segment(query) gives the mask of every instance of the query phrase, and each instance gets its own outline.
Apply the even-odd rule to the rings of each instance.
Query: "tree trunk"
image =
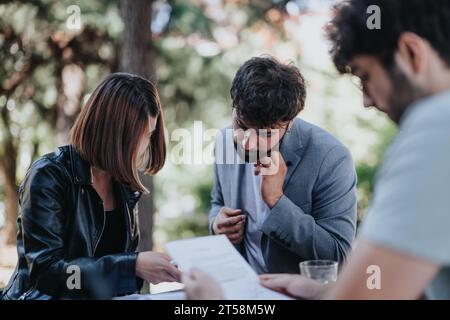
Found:
[[[122,15],[125,26],[123,36],[123,43],[120,67],[121,71],[127,72],[139,75],[154,82],[154,57],[151,28],[152,0],[121,0],[120,2]],[[141,180],[146,187],[152,192],[148,195],[143,195],[139,203],[139,221],[140,241],[138,247],[138,251],[142,251],[151,250],[153,246],[152,236],[153,230],[154,196],[153,187],[153,177],[141,175]]]
[[[12,172],[8,169],[4,169],[4,175],[5,179],[4,190],[5,199],[4,203],[5,209],[5,239],[7,245],[14,245],[16,242],[17,227],[18,207],[18,192],[16,182],[16,177],[15,172]]]
[[[70,131],[81,109],[81,102],[84,91],[84,78],[85,78],[83,69],[79,66],[73,63],[69,63],[64,65],[61,70],[60,78],[59,99],[57,106],[56,131],[56,140],[58,145],[64,145],[70,142]]]
[[[3,120],[5,127],[5,137],[3,141],[3,153],[0,162],[0,167],[2,176],[4,183],[4,197],[5,227],[4,229],[5,241],[7,245],[14,245],[16,241],[17,228],[16,223],[18,215],[18,190],[16,180],[17,151],[13,141],[12,135],[9,129],[9,121],[5,121],[5,116],[3,113]],[[1,111],[5,112],[7,111],[3,110]]]

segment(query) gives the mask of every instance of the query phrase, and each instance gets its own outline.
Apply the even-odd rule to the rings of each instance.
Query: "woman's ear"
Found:
[[[425,81],[429,61],[430,47],[427,41],[416,34],[411,32],[403,32],[399,38],[397,50],[395,54],[395,60],[397,65],[404,74],[408,76],[412,81],[421,83]]]

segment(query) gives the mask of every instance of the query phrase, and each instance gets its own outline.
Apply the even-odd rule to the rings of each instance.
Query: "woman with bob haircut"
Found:
[[[164,165],[166,154],[163,114],[158,92],[152,83],[138,76],[124,73],[116,73],[108,76],[94,91],[79,115],[72,129],[70,145],[60,147],[54,152],[43,156],[31,165],[19,190],[19,200],[20,210],[17,241],[18,259],[17,267],[3,293],[3,299],[103,299],[138,292],[143,280],[153,283],[168,281],[179,281],[180,273],[167,255],[151,251],[135,253],[139,238],[136,204],[142,193],[148,192],[139,178],[139,171],[152,175],[156,174]]]

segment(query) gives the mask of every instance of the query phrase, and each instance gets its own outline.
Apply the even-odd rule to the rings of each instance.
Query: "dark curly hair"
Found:
[[[272,57],[254,57],[244,63],[238,70],[232,84],[230,92],[232,100],[232,106],[236,110],[239,121],[254,128],[267,128],[280,125],[295,118],[304,107],[306,95],[305,82],[303,77],[299,70],[291,64],[285,64],[281,63]]]
[[[392,69],[394,58],[394,54],[397,48],[399,38],[403,32],[412,32],[427,40],[450,68],[450,0],[348,0],[335,6],[335,16],[327,27],[327,36],[332,41],[331,55],[339,72],[346,73],[350,71],[348,67],[349,62],[355,55],[366,54],[377,57],[388,70]],[[368,29],[367,24],[368,15],[367,10],[370,5],[377,5],[381,10],[381,29]]]

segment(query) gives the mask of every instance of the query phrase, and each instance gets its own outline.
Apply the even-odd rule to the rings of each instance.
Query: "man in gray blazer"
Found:
[[[292,65],[283,64],[270,57],[251,59],[239,68],[232,85],[231,94],[233,105],[233,125],[229,128],[222,129],[216,140],[215,151],[215,178],[209,215],[211,234],[225,234],[258,273],[298,273],[301,260],[326,259],[343,262],[351,247],[356,228],[356,175],[351,155],[345,146],[327,132],[296,117],[303,108],[306,95],[304,80],[299,70]]]

